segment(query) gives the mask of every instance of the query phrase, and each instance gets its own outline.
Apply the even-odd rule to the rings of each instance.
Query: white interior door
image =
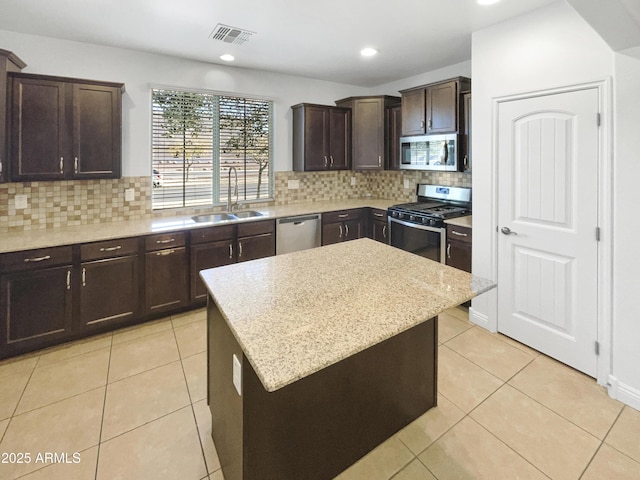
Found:
[[[597,374],[597,356],[596,352],[598,299],[597,285],[598,247],[596,232],[598,213],[599,98],[597,89],[590,88],[502,102],[498,106],[498,330],[503,333],[591,376]]]

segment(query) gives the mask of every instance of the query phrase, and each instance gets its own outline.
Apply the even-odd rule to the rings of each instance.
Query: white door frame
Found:
[[[612,287],[613,245],[613,153],[612,142],[613,134],[612,93],[612,82],[610,78],[602,80],[522,93],[494,98],[492,108],[492,131],[491,151],[493,223],[491,243],[494,252],[493,277],[497,279],[499,289],[500,279],[498,275],[498,221],[498,168],[497,164],[498,138],[498,114],[500,104],[504,102],[585,89],[596,89],[598,93],[601,126],[599,130],[598,179],[598,225],[600,229],[600,241],[598,247],[598,283],[597,340],[599,344],[599,354],[597,362],[597,382],[610,388],[609,379],[612,362],[612,307],[613,291]],[[498,295],[492,295],[487,319],[483,323],[492,331],[498,331]]]

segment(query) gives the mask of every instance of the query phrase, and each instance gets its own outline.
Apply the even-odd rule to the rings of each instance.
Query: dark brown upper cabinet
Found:
[[[387,110],[400,104],[400,97],[383,96],[359,97],[351,97],[336,101],[337,106],[351,109],[352,121],[352,142],[353,146],[352,157],[352,170],[383,170],[389,165],[388,148],[389,140],[387,124],[389,117]]]
[[[345,170],[350,168],[350,109],[329,106],[312,104],[300,104],[292,107],[293,113],[293,170],[302,171]]]
[[[8,110],[7,100],[8,86],[8,78],[7,74],[10,72],[19,72],[27,65],[11,52],[0,49],[0,183],[9,181],[9,166],[7,148],[7,144]]]
[[[77,179],[119,178],[121,174],[121,133],[123,84],[82,80],[47,76],[17,73],[9,75],[11,104],[10,113],[9,155],[11,166],[11,180],[16,181],[31,181]]]
[[[401,91],[402,99],[402,136],[449,133],[458,133],[462,127],[461,123],[462,113],[462,103],[460,97],[462,91],[468,91],[470,87],[470,79],[465,77],[459,77],[452,79]]]
[[[387,110],[388,117],[387,122],[388,133],[387,135],[389,140],[388,167],[389,170],[398,170],[400,167],[400,138],[402,134],[402,111],[400,106],[396,106],[388,109]]]

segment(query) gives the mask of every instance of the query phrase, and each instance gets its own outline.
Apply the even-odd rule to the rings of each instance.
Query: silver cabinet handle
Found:
[[[345,238],[348,237],[349,233],[348,225],[345,224]]]
[[[425,122],[423,118],[421,121],[421,129],[424,129],[425,127]]]
[[[447,245],[446,254],[448,259],[452,258],[451,257],[450,253],[451,245],[449,242]]]
[[[428,128],[431,129],[432,127],[432,121],[431,117],[428,121]]]
[[[517,235],[517,233],[513,231],[509,230],[511,229],[507,227],[502,227],[501,232],[506,235]]]
[[[82,286],[85,287],[86,285],[86,268],[83,268],[82,273]]]
[[[69,270],[67,271],[66,282],[66,286],[67,290],[70,290],[71,286],[71,270]]]
[[[169,238],[171,239],[163,240],[157,240],[156,243],[159,244],[165,244],[174,242],[176,240],[173,238]]]
[[[382,234],[383,234],[383,238],[385,239],[387,238],[386,234],[387,226],[386,223],[383,227]]]
[[[331,154],[330,156],[330,165],[333,166],[334,162],[333,156]]]
[[[77,175],[78,172],[78,157],[74,157],[74,170]]]
[[[461,233],[454,230],[451,230],[451,233],[454,235],[463,237],[467,237],[468,235],[469,234],[463,233]]]
[[[378,156],[378,166],[381,167],[382,165],[382,161],[381,156]]]
[[[350,215],[348,214],[339,214],[338,217],[341,218],[346,218]]]
[[[24,262],[39,262],[50,259],[51,257],[50,255],[46,255],[47,256],[38,257],[26,258],[25,257]]]
[[[324,166],[327,167],[328,165],[328,161],[327,156],[324,156]]]
[[[59,166],[60,170],[60,174],[63,174],[64,172],[64,158],[62,157],[60,157],[60,161]]]
[[[122,248],[122,246],[120,245],[118,245],[114,247],[106,247],[100,248],[100,251],[103,252],[109,252],[116,251]]]
[[[172,249],[170,250],[164,250],[156,253],[157,256],[167,256],[172,254],[176,252],[177,251]]]
[[[3,159],[0,159],[0,177],[2,174],[3,167],[2,160]]]
[[[343,229],[342,225],[339,225],[339,238],[342,238],[343,234]]]
[[[231,244],[229,244],[229,259],[233,259],[233,245]]]
[[[382,217],[385,215],[381,213],[374,212],[374,216],[378,217]]]
[[[240,242],[238,242],[239,252],[238,251],[238,256],[239,258],[242,257],[243,251],[242,243]]]

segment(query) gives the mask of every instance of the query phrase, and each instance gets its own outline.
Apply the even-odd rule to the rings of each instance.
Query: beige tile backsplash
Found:
[[[113,180],[88,180],[16,183],[0,184],[0,232],[21,231],[146,218],[154,216],[187,215],[213,209],[210,207],[159,211],[153,212],[151,206],[151,183],[149,177],[127,177]],[[471,187],[471,174],[454,172],[423,172],[401,171],[363,172],[344,171],[326,172],[287,172],[275,172],[274,201],[255,204],[251,206],[298,203],[314,201],[362,198],[390,198],[399,202],[415,200],[415,184],[420,183],[430,183],[454,186]],[[15,209],[15,195],[26,195],[28,200],[27,209]],[[135,190],[135,201],[124,201],[124,191],[130,188]],[[289,180],[299,180],[299,189],[288,189]],[[405,180],[408,181],[409,188],[404,188]]]

